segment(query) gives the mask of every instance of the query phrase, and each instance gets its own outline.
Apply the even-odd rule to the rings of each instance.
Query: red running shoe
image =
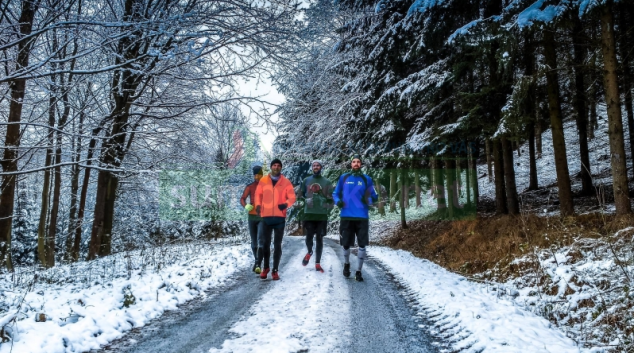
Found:
[[[260,276],[261,279],[266,279],[270,270],[269,268],[264,268],[261,273]]]
[[[322,273],[324,273],[324,271],[322,267],[321,267],[319,263],[318,263],[314,265],[316,266],[315,267],[316,271],[318,271]]]
[[[307,253],[303,259],[302,261],[302,265],[305,266],[308,264],[312,254],[311,253]]]
[[[273,270],[272,275],[272,280],[279,280],[280,278],[277,270]]]

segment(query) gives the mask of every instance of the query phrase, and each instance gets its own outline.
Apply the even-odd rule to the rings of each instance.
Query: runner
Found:
[[[270,252],[270,246],[272,233],[274,233],[273,244],[274,242],[274,249],[272,277],[273,280],[279,280],[278,268],[282,253],[282,240],[284,231],[287,208],[293,205],[296,199],[292,184],[287,178],[281,175],[282,163],[279,159],[273,159],[270,165],[271,172],[266,176],[262,177],[256,189],[255,200],[255,205],[257,214],[262,217],[261,227],[261,246],[258,251],[258,264],[264,258],[264,267],[260,275],[260,279],[266,279],[269,272]]]
[[[340,215],[341,219],[340,224],[341,244],[344,249],[344,264],[343,275],[348,278],[351,274],[350,267],[350,247],[355,245],[355,236],[358,244],[358,267],[354,277],[358,281],[364,281],[361,272],[363,263],[367,256],[366,247],[369,243],[369,215],[368,210],[370,202],[376,202],[378,198],[373,186],[373,182],[371,178],[361,172],[362,161],[360,155],[356,154],[352,158],[351,164],[352,172],[343,174],[339,179],[333,195],[335,203],[340,209]]]
[[[313,238],[316,237],[316,250],[315,267],[316,271],[324,272],[320,264],[320,261],[323,249],[323,238],[326,234],[328,219],[328,214],[334,203],[332,195],[333,189],[332,183],[326,178],[321,175],[323,164],[320,160],[313,160],[312,165],[313,175],[305,178],[301,186],[301,193],[305,200],[303,222],[306,237],[305,240],[308,251],[302,262],[303,267],[307,265],[313,253]]]
[[[259,275],[261,271],[261,261],[258,261],[258,248],[260,243],[259,234],[259,226],[261,222],[261,218],[258,216],[254,206],[255,200],[255,192],[260,180],[263,176],[263,171],[261,166],[254,166],[253,168],[254,182],[253,182],[245,187],[243,194],[240,200],[241,205],[248,211],[248,225],[251,238],[251,247],[253,252],[255,264],[251,270]],[[246,197],[249,197],[250,203],[246,204]]]

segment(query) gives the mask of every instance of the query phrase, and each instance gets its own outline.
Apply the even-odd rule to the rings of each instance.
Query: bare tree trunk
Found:
[[[529,145],[529,185],[528,190],[538,190],[538,177],[536,163],[535,137],[535,123],[530,123],[527,128],[529,135],[528,139]]]
[[[586,44],[584,39],[585,35],[583,29],[581,21],[576,13],[571,15],[573,23],[572,34],[573,47],[574,77],[575,87],[573,93],[573,104],[576,114],[576,122],[578,133],[581,170],[580,171],[580,176],[582,183],[581,195],[591,195],[593,191],[589,153],[587,130],[588,123],[586,107],[586,101],[584,75],[584,68],[586,57]]]
[[[535,127],[536,147],[536,159],[540,159],[542,156],[542,134],[541,119],[536,121]],[[539,111],[538,110],[537,114],[541,115]]]
[[[414,176],[416,199],[416,208],[420,208],[421,206],[421,194],[420,177],[420,173],[419,168],[414,167]]]
[[[501,137],[501,142],[503,158],[504,170],[505,191],[506,191],[508,213],[514,215],[519,214],[519,205],[518,196],[516,188],[515,173],[513,163],[514,163],[512,145],[506,137]]]
[[[455,209],[454,201],[457,200],[457,184],[455,179],[455,175],[456,163],[452,158],[445,158],[445,164],[446,186],[446,197],[447,215],[449,219],[453,219],[454,215]]]
[[[492,141],[494,165],[495,181],[496,214],[504,214],[508,213],[506,191],[504,176],[504,171],[503,164],[502,147],[500,141],[497,139]]]
[[[51,86],[50,91],[48,115],[49,115],[49,129],[47,135],[47,143],[48,143],[45,160],[45,167],[41,203],[40,216],[38,226],[38,260],[41,265],[45,267],[47,266],[47,253],[48,249],[47,244],[48,235],[47,226],[49,216],[51,173],[51,169],[49,169],[53,161],[54,136],[55,118],[55,103],[56,105],[55,87]],[[50,80],[55,81],[54,76]]]
[[[629,52],[631,49],[629,44],[632,38],[630,24],[626,16],[632,16],[631,4],[627,4],[622,1],[619,5],[619,26],[622,30],[620,37],[620,56],[622,60],[622,79],[621,81],[624,92],[624,104],[626,109],[630,148],[630,159],[634,162],[634,113],[632,105],[633,101],[632,96],[632,77],[631,73]],[[634,174],[634,167],[632,171]]]
[[[485,141],[485,151],[488,170],[488,179],[490,183],[493,182],[493,168],[492,164],[493,164],[491,156],[492,154],[491,147],[491,143],[490,139],[487,138]]]
[[[395,201],[397,190],[397,178],[396,171],[395,169],[391,171],[390,176],[390,212],[395,212],[396,210],[396,201]]]
[[[557,69],[555,44],[553,32],[549,29],[543,30],[544,42],[544,54],[546,63],[548,70],[546,74],[550,117],[557,178],[558,188],[558,193],[560,204],[560,210],[561,216],[568,216],[573,214],[574,210],[566,151],[564,134],[560,103],[559,87]]]
[[[588,136],[590,140],[595,139],[595,132],[598,128],[597,101],[597,92],[596,88],[599,80],[597,76],[597,71],[598,71],[596,63],[597,55],[592,55],[589,65],[590,69],[590,77],[591,83],[589,93],[588,92],[590,109],[589,116],[589,121]],[[595,25],[591,25],[591,38],[592,42],[595,42],[597,38],[595,29]]]
[[[9,104],[8,124],[6,130],[3,158],[0,163],[5,174],[2,178],[0,200],[0,264],[4,263],[11,272],[13,268],[10,256],[12,225],[15,195],[16,175],[12,174],[18,171],[18,150],[21,141],[20,126],[22,111],[22,103],[25,96],[26,84],[26,78],[17,78],[9,82],[11,100]],[[40,1],[22,1],[20,17],[18,21],[20,30],[20,38],[26,38],[31,34],[34,16]],[[18,45],[18,52],[16,62],[16,71],[28,66],[32,40],[22,40]]]
[[[470,178],[471,187],[473,191],[473,204],[475,210],[477,208],[477,204],[479,197],[479,188],[477,170],[476,160],[478,152],[478,148],[477,145],[470,149],[470,157],[471,163],[470,170],[471,180]]]
[[[402,229],[407,229],[408,227],[406,221],[406,208],[405,201],[408,196],[406,195],[408,194],[406,188],[406,169],[402,167],[401,171],[400,184],[401,193],[400,191],[400,213],[401,225]]]
[[[409,196],[410,183],[409,178],[409,169],[407,168],[403,168],[402,171],[402,175],[404,179],[403,182],[403,194],[405,198],[404,199],[404,206],[406,209],[410,209]]]
[[[467,197],[466,203],[467,205],[471,205],[471,179],[472,167],[471,148],[470,143],[467,148],[467,164],[465,169],[466,191],[466,199]]]
[[[65,258],[66,261],[77,261],[74,255],[74,235],[78,224],[77,220],[78,216],[78,202],[79,180],[80,171],[78,163],[80,161],[82,140],[84,115],[82,111],[79,116],[78,136],[77,139],[73,138],[73,144],[72,148],[74,152],[72,160],[74,163],[71,170],[71,185],[70,196],[71,196],[69,212],[69,221],[66,239]]]
[[[628,185],[625,157],[625,152],[622,121],[619,90],[618,83],[616,49],[614,33],[614,23],[612,9],[614,1],[608,0],[602,7],[601,12],[602,49],[604,61],[604,75],[605,97],[607,107],[608,119],[608,130],[610,146],[611,160],[611,166],[613,178],[613,185],[616,211],[617,215],[627,214],[631,213],[631,206],[629,198]]]

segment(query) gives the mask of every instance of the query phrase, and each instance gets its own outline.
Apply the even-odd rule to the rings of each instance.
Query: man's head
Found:
[[[263,170],[261,166],[255,166],[251,169],[253,170],[254,179],[255,181],[259,181],[262,178],[263,174]]]
[[[351,163],[352,170],[356,172],[360,171],[360,170],[362,163],[361,156],[358,154],[356,154],[352,156]]]
[[[319,175],[321,172],[323,167],[323,163],[319,160],[314,160],[312,163],[312,170],[315,175]]]
[[[271,161],[270,166],[271,171],[270,174],[274,176],[276,176],[280,175],[282,168],[282,162],[278,159],[276,158]]]

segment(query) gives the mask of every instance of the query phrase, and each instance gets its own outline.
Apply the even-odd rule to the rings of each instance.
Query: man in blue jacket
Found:
[[[333,196],[334,202],[340,209],[340,224],[341,244],[344,249],[344,264],[343,275],[348,278],[351,274],[350,267],[350,247],[354,246],[355,240],[355,236],[358,244],[358,267],[354,278],[358,281],[364,281],[361,272],[363,263],[367,256],[366,247],[369,243],[369,207],[372,203],[377,202],[378,198],[373,186],[373,181],[369,176],[361,172],[362,161],[360,155],[353,155],[351,163],[352,172],[343,174],[338,181]]]

